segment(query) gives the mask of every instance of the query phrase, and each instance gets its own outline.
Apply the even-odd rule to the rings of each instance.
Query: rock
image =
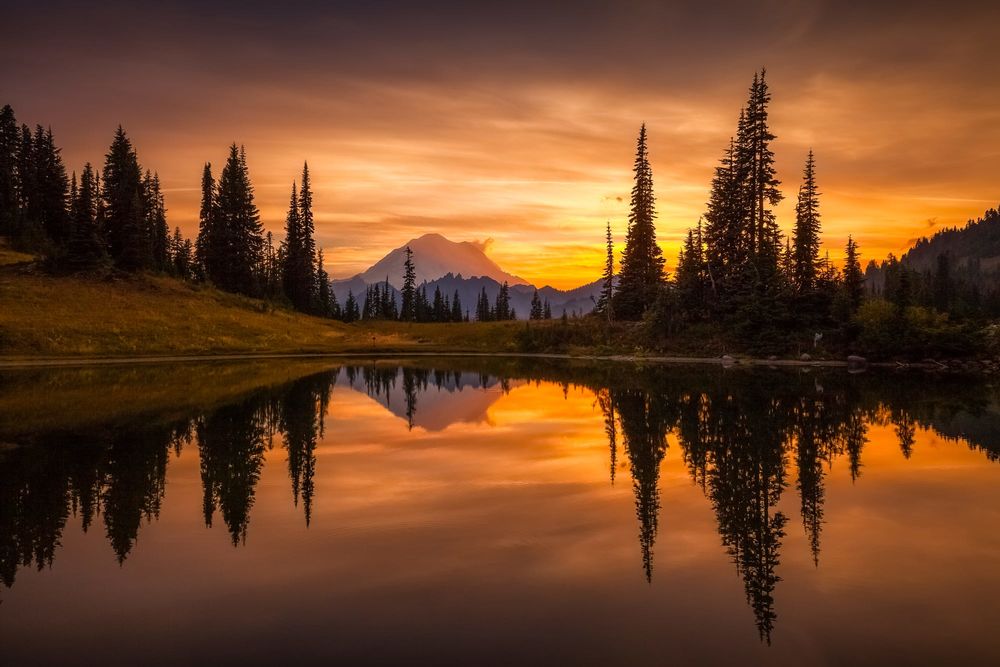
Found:
[[[809,361],[813,358],[807,353],[802,353],[800,356],[800,360],[803,361]]]
[[[724,355],[721,357],[721,361],[725,364],[730,364],[735,362],[734,358],[729,355]]]
[[[861,356],[857,355],[850,355],[846,358],[849,365],[859,366],[862,365],[867,365],[867,359]]]

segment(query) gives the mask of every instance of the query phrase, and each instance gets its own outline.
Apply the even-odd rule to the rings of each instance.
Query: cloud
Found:
[[[486,253],[489,249],[494,243],[494,240],[491,236],[481,241],[477,240],[468,241],[470,244],[478,248],[481,252]]]
[[[1000,63],[992,51],[1000,3],[806,3],[788,0],[748,3],[582,2],[570,13],[552,3],[493,2],[369,3],[307,3],[288,13],[253,1],[234,8],[226,3],[46,3],[46,10],[13,0],[0,27],[2,93],[23,122],[51,124],[69,170],[102,161],[116,124],[124,123],[144,165],[158,171],[167,194],[169,222],[190,235],[196,233],[201,166],[222,164],[229,141],[245,143],[264,226],[280,235],[290,184],[308,158],[315,191],[317,230],[333,272],[360,269],[412,237],[436,230],[457,241],[475,237],[507,271],[566,288],[600,275],[605,220],[620,241],[624,234],[636,131],[647,122],[657,198],[659,236],[667,256],[675,258],[679,240],[704,212],[713,171],[731,135],[754,68],[768,65],[777,166],[786,199],[777,209],[779,223],[788,230],[805,152],[816,150],[825,239],[836,258],[851,233],[867,256],[884,256],[934,224],[952,226],[978,216],[1000,196],[994,175],[1000,152]]]

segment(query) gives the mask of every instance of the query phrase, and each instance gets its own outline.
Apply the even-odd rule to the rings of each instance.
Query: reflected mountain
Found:
[[[455,424],[462,423],[476,424],[488,422],[488,409],[512,388],[521,385],[523,381],[503,379],[499,377],[464,371],[394,367],[390,368],[373,365],[359,368],[352,366],[341,370],[339,383],[364,392],[394,415],[407,421],[409,428],[416,426],[430,432],[440,432]]]
[[[19,406],[19,418],[0,421],[0,577],[7,588],[13,586],[19,568],[51,566],[71,518],[85,533],[100,522],[113,555],[123,566],[137,547],[142,526],[157,519],[166,497],[169,462],[190,446],[197,448],[206,526],[223,525],[231,544],[247,545],[258,484],[273,450],[284,449],[291,503],[300,508],[307,528],[312,521],[318,444],[324,439],[325,417],[336,406],[335,387],[364,393],[412,427],[436,434],[459,422],[488,429],[487,410],[515,387],[530,382],[554,383],[568,396],[571,387],[592,392],[602,420],[599,427],[607,441],[611,484],[620,468],[631,476],[641,568],[645,581],[653,583],[655,544],[663,534],[660,477],[667,456],[676,456],[711,505],[720,544],[738,574],[761,640],[770,644],[778,617],[775,598],[780,582],[781,552],[791,519],[779,507],[784,493],[796,493],[799,518],[814,567],[821,565],[826,476],[833,467],[844,465],[857,484],[863,477],[863,453],[871,427],[891,428],[905,457],[913,456],[919,429],[930,429],[946,440],[962,443],[993,461],[1000,459],[998,389],[978,382],[944,376],[904,382],[888,375],[851,376],[837,372],[786,372],[720,368],[636,367],[624,364],[588,365],[555,360],[446,359],[423,362],[367,362],[282,375],[261,384],[219,381],[221,395],[192,401],[161,386],[151,393],[160,402],[120,413],[91,406],[74,421],[65,413],[53,417],[53,428],[45,428],[45,405],[65,405],[75,394],[60,397],[59,385],[77,393],[82,383],[94,395],[110,394],[140,378],[104,376],[105,387],[89,376],[49,379],[37,375],[12,377],[0,390],[0,405]],[[221,366],[211,371],[219,378],[243,377]],[[191,377],[177,370],[179,386],[189,387]]]

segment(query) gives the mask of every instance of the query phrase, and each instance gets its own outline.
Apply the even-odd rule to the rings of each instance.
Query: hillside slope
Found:
[[[445,324],[423,324],[379,321],[349,324],[300,314],[258,301],[161,276],[148,275],[108,278],[56,277],[40,273],[30,263],[0,268],[0,358],[198,355],[249,353],[374,353],[420,351],[448,351],[497,352],[517,350],[515,339],[523,324],[512,322]]]

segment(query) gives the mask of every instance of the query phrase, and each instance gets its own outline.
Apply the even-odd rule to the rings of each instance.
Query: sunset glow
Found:
[[[435,230],[456,241],[494,239],[489,254],[505,269],[536,283],[568,288],[600,277],[603,224],[609,219],[620,244],[624,241],[635,134],[647,122],[657,195],[659,239],[672,268],[681,237],[703,212],[714,167],[732,132],[754,70],[768,67],[778,172],[786,198],[777,210],[782,228],[790,228],[802,164],[809,147],[816,151],[826,246],[837,259],[850,232],[859,240],[865,260],[903,252],[915,238],[980,215],[1000,199],[995,169],[1000,153],[1000,61],[990,53],[1000,10],[908,3],[876,10],[770,1],[771,11],[714,26],[715,7],[689,8],[652,3],[589,3],[573,13],[507,3],[450,4],[380,13],[378,4],[359,3],[327,8],[309,3],[280,12],[260,7],[203,8],[200,4],[156,9],[104,3],[100,7],[67,5],[46,11],[15,1],[2,25],[4,98],[25,122],[51,125],[70,171],[101,161],[118,122],[131,134],[143,165],[160,172],[171,224],[192,235],[196,231],[201,167],[207,160],[220,167],[230,141],[245,144],[264,225],[280,235],[290,186],[307,159],[314,177],[317,236],[333,278],[349,277],[413,237]],[[274,13],[266,33],[242,19],[243,12]],[[45,54],[34,47],[45,36]]]

